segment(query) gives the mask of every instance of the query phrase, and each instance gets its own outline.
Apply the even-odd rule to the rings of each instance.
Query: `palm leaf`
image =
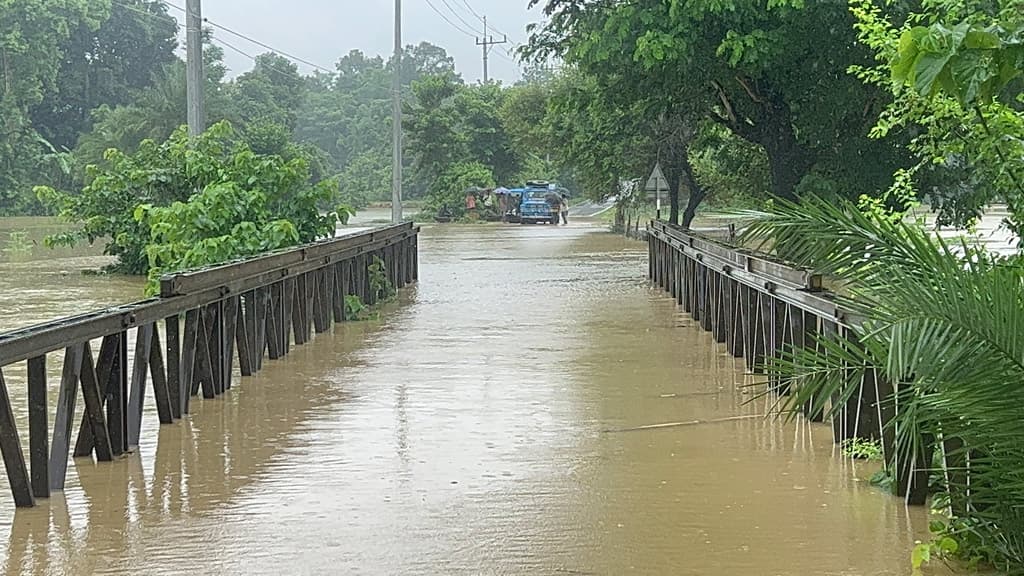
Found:
[[[893,423],[897,439],[896,459],[923,449],[922,438],[955,439],[962,446],[947,454],[945,460],[969,462],[964,470],[947,471],[945,491],[973,535],[998,553],[994,559],[1005,569],[1024,568],[1024,344],[1020,339],[1024,324],[1024,270],[1019,259],[990,256],[963,241],[953,245],[911,223],[871,217],[847,203],[811,198],[798,205],[781,201],[772,213],[746,213],[751,222],[741,240],[749,245],[767,247],[792,262],[831,275],[844,287],[838,302],[864,321],[839,334],[819,337],[812,349],[790,350],[771,362],[770,372],[789,381],[794,393],[783,400],[783,408],[791,412],[805,405],[834,412],[857,392],[865,370],[875,370],[890,382],[899,383],[895,395],[881,400],[899,407]]]

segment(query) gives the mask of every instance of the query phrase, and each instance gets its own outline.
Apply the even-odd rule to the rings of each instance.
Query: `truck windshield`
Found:
[[[538,190],[534,191],[530,191],[526,193],[527,198],[535,200],[544,200],[550,192],[546,190]]]

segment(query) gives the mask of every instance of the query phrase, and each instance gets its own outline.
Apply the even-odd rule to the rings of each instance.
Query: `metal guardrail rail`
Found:
[[[743,357],[749,370],[762,373],[769,358],[780,356],[783,351],[817,346],[823,336],[844,335],[853,340],[863,319],[841,305],[835,295],[825,290],[823,276],[815,271],[788,264],[770,255],[737,248],[662,221],[651,221],[648,227],[649,275],[653,282],[670,293],[691,316],[735,357]],[[862,375],[858,394],[851,398],[826,400],[836,409],[831,423],[836,444],[854,438],[880,439],[887,454],[894,454],[895,439],[889,423],[894,416],[893,385],[884,381],[876,370],[859,366]],[[923,504],[927,496],[928,473],[926,464],[901,458],[897,464],[897,492],[907,496],[908,503]],[[790,384],[776,379],[769,387],[777,393],[788,394]],[[812,413],[809,406],[804,409],[811,420],[822,421],[823,412]]]
[[[402,223],[202,269],[163,276],[158,297],[60,319],[0,334],[0,448],[16,506],[30,506],[64,487],[79,389],[85,404],[73,453],[75,457],[95,456],[105,462],[138,446],[147,382],[151,384],[161,424],[170,424],[189,412],[190,399],[201,392],[204,398],[215,398],[231,388],[235,359],[242,377],[259,371],[264,358],[277,359],[337,322],[346,321],[345,300],[351,294],[372,305],[378,296],[367,268],[378,264],[392,286],[399,289],[418,279],[418,226]],[[27,360],[29,432],[29,459],[25,458],[2,369]],[[63,349],[64,353],[56,415],[50,441],[46,355]],[[129,354],[129,332],[135,332],[133,352]],[[94,359],[91,343],[102,340]],[[164,322],[164,342],[157,326]]]
[[[653,221],[648,231],[670,246],[712,270],[751,287],[770,293],[777,298],[823,317],[829,318],[845,326],[852,316],[836,302],[834,295],[824,289],[823,275],[809,269],[792,266],[769,255],[731,246],[662,221]]]

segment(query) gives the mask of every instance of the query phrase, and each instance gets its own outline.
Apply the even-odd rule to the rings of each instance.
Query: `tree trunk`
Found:
[[[695,217],[696,210],[707,195],[707,190],[697,182],[692,165],[688,159],[688,146],[682,155],[681,162],[683,170],[682,174],[683,180],[690,192],[685,210],[683,216],[682,227],[689,229]]]
[[[813,166],[816,160],[813,153],[802,146],[797,139],[792,122],[792,115],[788,105],[781,97],[771,94],[771,90],[765,90],[768,96],[760,97],[756,112],[748,119],[734,117],[726,118],[719,116],[714,119],[729,128],[736,135],[752,143],[760,145],[765,151],[769,163],[772,193],[777,197],[789,200],[796,200],[796,187]],[[724,91],[721,96],[728,101]]]
[[[812,155],[799,144],[794,133],[788,109],[772,114],[769,128],[763,132],[761,143],[766,153],[770,168],[772,192],[777,197],[793,201],[797,198],[796,189],[802,179],[810,170],[814,163]]]
[[[669,197],[669,215],[667,220],[673,224],[679,224],[680,206],[679,198],[682,179],[682,168],[679,159],[680,154],[675,150],[669,148],[662,157],[661,165],[663,174],[667,182]]]
[[[668,180],[670,209],[669,220],[674,225],[679,223],[679,192],[681,181],[679,170],[672,170],[670,174],[666,174],[666,179]]]

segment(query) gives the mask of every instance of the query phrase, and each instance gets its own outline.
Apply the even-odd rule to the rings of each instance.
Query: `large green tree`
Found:
[[[110,4],[109,16],[97,27],[90,21],[78,22],[60,48],[61,60],[58,78],[31,112],[31,119],[38,132],[57,149],[68,150],[74,148],[81,133],[88,131],[93,121],[92,111],[103,104],[112,107],[130,103],[138,92],[152,85],[170,65],[178,60],[174,53],[178,28],[165,3],[154,0],[120,0]]]
[[[285,127],[290,131],[294,129],[297,121],[297,113],[304,101],[306,84],[299,72],[297,65],[286,58],[273,53],[266,53],[256,57],[253,68],[239,76],[226,87],[238,123],[244,126],[260,123],[267,123]]]
[[[129,102],[113,105],[105,103],[92,110],[91,129],[79,136],[74,158],[80,167],[102,162],[106,150],[113,148],[129,153],[134,151],[143,140],[163,141],[187,120],[187,94],[185,64],[179,59],[152,72],[153,81],[150,86],[134,92]],[[233,105],[221,88],[226,69],[222,63],[223,49],[212,43],[208,30],[204,47],[205,98],[208,122],[212,123],[235,116]]]
[[[903,11],[865,1],[853,3],[861,41],[875,51],[877,65],[857,69],[861,79],[891,92],[892,100],[873,131],[874,136],[889,142],[911,135],[909,149],[918,161],[897,180],[906,195],[923,194],[937,212],[940,224],[964,225],[976,218],[993,202],[1006,203],[1011,213],[1007,223],[1019,237],[1024,229],[1024,49],[1024,11],[1019,1],[933,0]]]
[[[0,5],[0,213],[9,213],[30,208],[32,197],[29,193],[32,185],[40,180],[40,173],[66,171],[66,163],[61,161],[57,150],[32,124],[31,111],[45,100],[46,94],[55,91],[69,40],[73,31],[83,27],[94,29],[106,18],[110,7],[108,2],[92,0],[1,0]]]
[[[342,175],[341,195],[346,201],[356,206],[389,198],[390,185],[379,186],[382,169],[391,165],[391,91],[393,62],[378,56],[370,56],[359,50],[352,50],[337,61],[334,74],[317,73],[305,78],[305,98],[298,111],[294,134],[297,140],[313,144],[326,152],[330,159],[331,170]],[[401,81],[404,98],[412,99],[412,83],[432,73],[455,76],[454,61],[443,48],[427,43],[405,46],[402,64]],[[425,192],[425,186],[415,177],[410,153],[406,155],[406,196],[413,197]],[[367,174],[356,174],[359,169],[369,169]]]
[[[854,20],[845,5],[784,0],[767,4],[746,0],[700,3],[671,0],[642,0],[612,4],[587,0],[548,0],[544,4],[550,22],[533,32],[529,54],[540,57],[557,55],[594,77],[604,93],[643,104],[647,117],[691,130],[707,118],[762,149],[767,157],[773,194],[794,199],[805,185],[851,195],[879,193],[889,187],[893,171],[907,162],[896,144],[875,142],[866,136],[889,97],[876,87],[864,85],[846,71],[850,65],[869,63],[871,52],[856,43]],[[690,144],[677,139],[669,154],[682,154]],[[686,172],[685,162],[680,163],[680,180]]]

